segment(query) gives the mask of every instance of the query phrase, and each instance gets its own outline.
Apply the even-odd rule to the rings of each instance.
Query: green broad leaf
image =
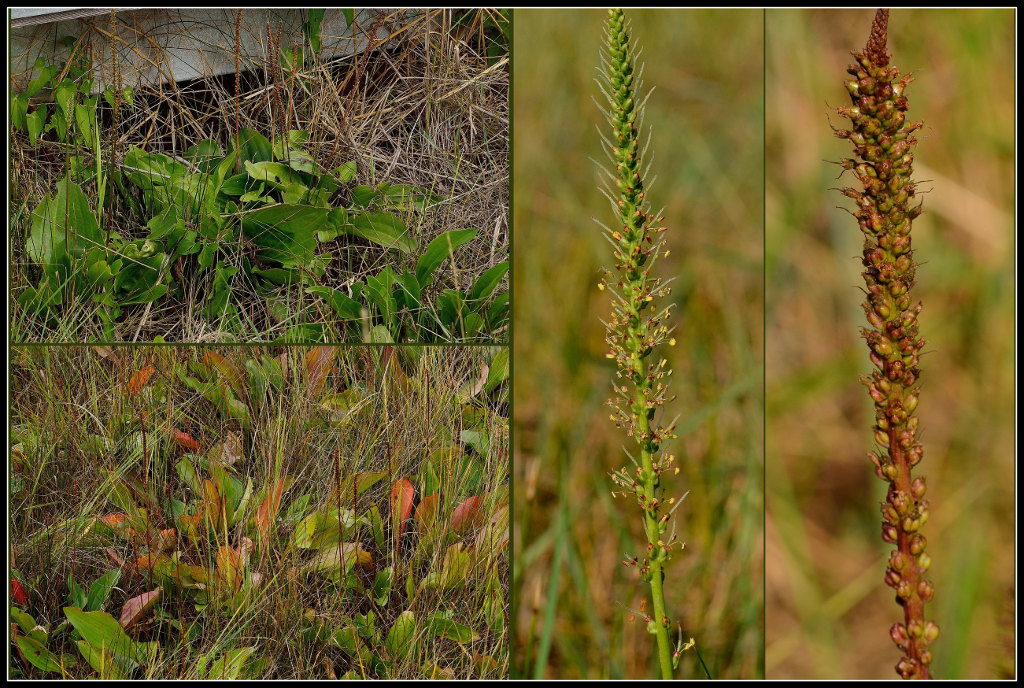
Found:
[[[377,605],[382,606],[386,604],[390,598],[391,591],[394,581],[394,567],[389,567],[377,572],[371,588],[371,597]]]
[[[367,240],[387,248],[395,248],[407,254],[412,253],[416,248],[416,242],[409,234],[404,222],[399,218],[389,213],[364,213],[356,215],[350,220],[351,226],[350,232]]]
[[[424,252],[417,261],[416,276],[421,289],[426,288],[433,280],[433,273],[445,260],[452,255],[457,248],[475,238],[477,234],[477,229],[465,229],[463,230],[451,230],[440,235],[431,241]]]
[[[509,379],[509,352],[507,348],[502,348],[495,356],[491,363],[484,386],[484,390],[489,393],[501,384]]]
[[[69,577],[68,581],[69,593],[69,598],[72,605],[84,608],[87,604],[88,596],[87,592],[79,586],[77,584],[73,577]]]
[[[262,185],[257,181],[251,178],[248,173],[241,173],[226,178],[220,186],[219,191],[222,194],[228,196],[240,196],[255,189],[263,189]]]
[[[285,285],[298,284],[304,281],[302,272],[298,270],[282,268],[269,268],[265,269],[257,268],[251,271],[251,274],[259,276],[268,282],[277,285]]]
[[[487,299],[492,295],[503,279],[509,268],[509,261],[503,261],[485,271],[477,280],[471,289],[468,300],[472,302],[483,301]]]
[[[37,287],[28,287],[18,296],[18,303],[24,308],[30,312],[37,315],[57,306],[63,302],[63,296],[62,291],[53,286],[53,281],[45,281]]]
[[[385,532],[383,519],[377,506],[373,504],[368,511],[368,517],[371,533],[378,548],[383,549],[387,543],[387,537]]]
[[[119,658],[113,653],[101,647],[95,647],[83,639],[76,643],[79,651],[93,669],[97,671],[101,680],[125,680],[133,667],[123,658]]]
[[[57,183],[54,195],[45,197],[33,213],[31,228],[26,247],[31,260],[44,266],[59,261],[67,255],[77,258],[93,247],[102,246],[104,239],[85,195],[77,185],[61,178]]]
[[[78,86],[72,81],[65,78],[54,90],[54,101],[64,117],[66,123],[72,121],[73,112],[72,114],[74,100],[78,92]]]
[[[271,143],[261,133],[249,128],[245,128],[240,131],[238,136],[239,142],[238,151],[241,160],[255,163],[273,161],[273,151]]]
[[[397,277],[396,281],[399,287],[398,294],[398,299],[400,306],[412,311],[417,311],[421,306],[421,286],[415,274],[405,272]]]
[[[324,8],[314,8],[308,10],[308,18],[304,28],[304,32],[311,48],[314,53],[319,53],[321,46],[321,25],[325,10]]]
[[[297,524],[290,538],[290,544],[295,547],[303,549],[316,549],[321,550],[336,546],[352,535],[357,520],[354,512],[348,509],[340,508],[329,508],[324,510],[310,514]]]
[[[15,638],[18,646],[26,660],[42,672],[64,674],[65,670],[75,667],[75,660],[69,655],[65,655],[63,661],[55,655],[40,642],[32,638],[20,635]]]
[[[389,329],[383,325],[376,325],[370,330],[367,342],[365,343],[378,344],[393,344],[394,340]]]
[[[396,275],[390,266],[386,266],[376,277],[368,276],[366,280],[366,289],[367,297],[372,304],[376,306],[377,312],[382,318],[389,331],[393,330],[394,320],[398,310],[398,304],[393,292],[396,281]]]
[[[185,231],[185,223],[183,219],[179,217],[177,208],[171,207],[151,219],[146,225],[150,230],[149,240],[159,240]]]
[[[243,203],[260,202],[266,204],[271,204],[275,202],[273,198],[267,195],[263,182],[258,182],[256,188],[251,191],[244,193],[240,196],[239,201]]]
[[[296,71],[301,70],[304,62],[304,55],[302,46],[294,46],[290,47],[281,47],[280,63],[283,70],[289,74],[294,70]]]
[[[263,182],[278,190],[284,190],[288,184],[299,183],[304,188],[303,180],[288,166],[282,163],[269,161],[256,163],[245,161],[244,165],[249,177],[253,180]]]
[[[180,479],[197,495],[202,494],[203,486],[203,480],[199,475],[192,461],[187,456],[179,460],[175,466],[176,471]]]
[[[34,147],[39,136],[43,132],[47,119],[47,105],[41,104],[31,113],[26,115],[25,122],[29,134],[30,144]]]
[[[136,643],[125,632],[120,623],[107,613],[100,611],[85,612],[75,607],[65,607],[64,612],[69,621],[87,643],[94,648],[102,648],[133,663],[146,663],[156,650],[156,643]]]
[[[465,338],[472,338],[478,336],[485,324],[484,320],[479,314],[471,312],[465,315],[462,322],[462,336]]]
[[[35,630],[37,625],[34,617],[15,606],[11,605],[9,613],[11,618],[18,626],[24,634],[31,637]],[[41,641],[43,638],[35,638]],[[45,638],[45,632],[42,637]]]
[[[206,139],[188,148],[183,157],[187,160],[198,163],[211,158],[219,158],[223,153],[218,143],[211,139]]]
[[[392,625],[385,639],[385,648],[392,659],[396,662],[401,663],[407,661],[415,646],[415,640],[417,625],[414,612],[410,609],[401,613]]]
[[[453,544],[447,548],[444,557],[439,582],[440,587],[444,590],[453,590],[464,586],[472,569],[472,558],[470,553],[463,548],[462,542]]]
[[[484,430],[462,430],[460,433],[460,441],[474,449],[480,456],[486,456],[489,449],[489,434]]]
[[[334,311],[342,320],[359,320],[362,316],[362,305],[339,290],[328,287],[320,286],[315,286],[306,288],[306,293],[321,297]]]
[[[219,261],[216,266],[213,280],[210,290],[211,295],[205,304],[206,316],[213,321],[233,312],[233,305],[229,303],[231,292],[231,279],[238,271],[237,267],[228,265]]]
[[[262,260],[273,261],[287,267],[302,267],[313,259],[317,245],[316,233],[326,225],[328,210],[311,206],[279,204],[243,213],[241,217],[243,233],[259,247],[258,255]]]
[[[425,618],[425,624],[428,634],[445,638],[464,644],[476,641],[481,637],[470,627],[447,618],[440,614],[434,614]]]
[[[250,647],[246,647],[232,650],[225,652],[211,665],[206,673],[206,678],[210,680],[234,680],[238,678],[243,666],[248,659],[254,652],[256,648]]]
[[[113,286],[115,290],[121,294],[118,298],[119,304],[129,304],[146,303],[156,300],[168,290],[168,285],[159,283],[167,257],[166,253],[158,253],[150,256],[130,258],[126,257],[121,269],[115,277]]]
[[[494,299],[488,310],[486,320],[490,327],[495,329],[499,327],[507,321],[509,306],[509,292],[503,292]]]
[[[204,241],[201,249],[197,258],[197,262],[202,270],[210,269],[216,261],[216,258],[219,247],[218,243]]]
[[[464,314],[467,310],[465,306],[463,294],[456,290],[447,289],[438,297],[437,304],[438,314],[441,322],[447,329],[455,331],[459,329]]]
[[[25,129],[26,125],[26,120],[28,105],[28,96],[23,92],[12,97],[10,101],[10,110],[11,122],[17,131],[21,131]]]
[[[360,545],[356,542],[340,542],[335,545],[323,550],[312,560],[299,566],[299,571],[317,571],[325,574],[328,578],[336,583],[340,583],[341,577],[346,576],[352,569],[357,561]]]
[[[50,115],[49,122],[45,127],[45,131],[55,131],[59,140],[66,143],[68,130],[68,122],[63,112],[59,111],[55,111]]]
[[[26,98],[30,98],[34,96],[48,84],[57,72],[57,65],[43,65],[37,64],[36,67],[40,69],[39,73],[35,78],[31,80],[27,88],[23,94]]]
[[[353,205],[362,208],[368,208],[380,195],[374,187],[366,185],[357,185],[352,191],[352,201]]]
[[[332,171],[334,175],[340,183],[345,184],[349,183],[355,179],[357,172],[357,165],[355,161],[349,161],[351,162],[344,163]]]
[[[211,463],[212,480],[225,503],[227,516],[232,516],[237,510],[246,491],[246,487],[239,478],[233,475],[221,466],[215,463]]]
[[[342,8],[341,11],[346,21],[347,27],[351,27],[354,20],[354,8]]]
[[[108,598],[111,592],[120,580],[122,573],[121,569],[115,569],[102,576],[94,582],[90,588],[87,599],[85,609],[91,611],[99,610]]]
[[[285,334],[272,342],[276,344],[305,344],[324,343],[329,340],[328,331],[325,325],[321,324],[299,324],[288,328]]]
[[[92,140],[92,134],[94,115],[94,110],[84,105],[80,105],[76,104],[74,108],[74,114],[76,123],[79,131],[87,142]]]
[[[375,485],[379,483],[388,476],[388,472],[360,472],[353,475],[351,474],[345,478],[341,485],[340,492],[342,496],[342,504],[347,503],[354,502],[356,497],[363,494]],[[332,495],[332,500],[328,504],[337,504],[336,495]]]

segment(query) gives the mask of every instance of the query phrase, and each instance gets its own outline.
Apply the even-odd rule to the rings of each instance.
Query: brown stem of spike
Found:
[[[897,600],[903,608],[905,629],[925,628],[924,599],[917,593],[918,587],[923,580],[918,567],[912,563],[903,569],[901,574],[909,589],[914,592],[905,598],[897,595]],[[897,428],[891,428],[889,432],[889,455],[898,471],[890,492],[895,488],[899,492],[905,495],[913,494],[911,467],[907,454],[899,444],[899,432]],[[932,678],[929,668],[929,662],[923,661],[924,653],[928,652],[927,643],[923,642],[921,634],[908,632],[908,641],[905,651],[905,657],[897,666],[897,671],[901,673],[900,666],[909,658],[917,670],[913,674],[913,679],[928,680]],[[912,534],[901,527],[897,529],[897,548],[906,562],[914,562],[917,558],[912,549]]]

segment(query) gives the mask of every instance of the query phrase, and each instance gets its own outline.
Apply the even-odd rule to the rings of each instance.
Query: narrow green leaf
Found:
[[[465,229],[463,230],[451,230],[440,235],[431,241],[424,252],[417,261],[416,276],[421,288],[426,288],[433,280],[433,273],[447,258],[451,256],[458,247],[470,241],[476,237],[477,229]]]

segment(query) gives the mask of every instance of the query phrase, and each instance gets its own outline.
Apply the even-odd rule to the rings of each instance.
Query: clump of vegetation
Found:
[[[19,394],[13,409],[11,482],[12,676],[77,678],[502,678],[508,671],[507,618],[507,350],[462,349],[182,348],[16,349],[14,355]]]
[[[908,74],[901,77],[886,51],[888,10],[879,9],[864,52],[854,53],[855,62],[847,70],[855,78],[845,83],[853,104],[837,111],[852,122],[852,129],[838,131],[836,135],[853,143],[857,157],[842,160],[843,169],[853,171],[862,187],[845,189],[843,193],[856,201],[854,214],[865,237],[863,259],[867,298],[863,305],[870,327],[862,329],[875,370],[863,380],[875,405],[875,440],[881,449],[870,455],[878,477],[890,484],[883,508],[882,538],[896,547],[889,559],[885,582],[894,589],[905,620],[892,626],[889,636],[905,655],[895,667],[902,678],[931,678],[929,667],[934,657],[929,647],[938,637],[938,625],[924,619],[924,605],[934,597],[934,588],[925,576],[932,561],[926,551],[927,541],[920,531],[930,516],[924,477],[912,475],[912,470],[923,458],[923,447],[917,440],[918,418],[914,415],[919,399],[919,360],[925,342],[918,334],[918,318],[922,305],[912,303],[910,292],[915,283],[916,266],[911,245],[912,222],[921,212],[921,204],[915,204],[916,186],[912,179],[914,134],[923,123],[907,120],[908,101],[904,91],[913,78]]]
[[[488,139],[473,146],[474,161],[466,161],[463,126],[475,127],[475,119],[435,118],[426,132],[414,110],[391,104],[372,78],[394,78],[385,71],[393,54],[373,40],[352,60],[320,59],[322,10],[311,10],[300,44],[284,46],[268,25],[267,54],[263,64],[245,64],[239,57],[243,14],[239,10],[234,39],[236,76],[163,89],[124,86],[117,59],[121,46],[113,40],[114,83],[99,92],[87,46],[90,33],[65,43],[70,55],[65,61],[36,60],[27,85],[12,84],[11,115],[15,146],[12,197],[15,203],[14,339],[52,341],[235,338],[251,341],[310,342],[357,340],[381,342],[492,341],[503,338],[509,319],[504,233],[472,226],[502,227],[505,201],[492,197],[488,210],[471,208],[482,184],[495,191],[493,180],[469,178],[490,149],[508,148],[504,133],[490,124]],[[494,52],[506,43],[502,15],[441,13],[402,25],[397,35],[405,41],[429,19],[442,19],[444,40],[464,43],[463,68],[475,77],[433,103],[433,90],[406,94],[446,113],[459,98],[507,106],[499,81],[505,76]],[[392,138],[386,147],[409,155],[409,183],[377,173],[379,130],[367,131],[364,120],[373,116]],[[343,102],[335,91],[338,73],[344,73],[351,93]],[[414,149],[428,146],[441,152],[441,160]],[[487,169],[508,183],[506,166]],[[387,15],[380,15],[370,34],[384,26]]]
[[[620,8],[609,10],[606,53],[603,57],[602,88],[608,102],[608,117],[614,133],[607,147],[614,166],[608,196],[616,213],[616,229],[604,228],[614,250],[615,270],[607,270],[598,287],[613,294],[613,314],[607,325],[608,358],[614,360],[618,368],[613,386],[615,396],[607,401],[613,412],[610,419],[636,441],[639,457],[629,456],[634,466],[619,470],[611,476],[621,491],[613,494],[635,500],[642,513],[647,543],[642,555],[627,556],[624,565],[637,567],[642,578],[650,585],[652,614],[647,617],[647,631],[656,637],[662,679],[671,679],[684,647],[681,636],[674,650],[669,637],[673,624],[667,614],[664,590],[664,568],[677,542],[674,524],[669,531],[670,518],[681,501],[667,495],[661,478],[672,471],[673,456],[662,451],[664,442],[674,438],[675,421],[662,425],[656,417],[658,410],[673,398],[668,396],[667,379],[671,374],[665,359],[652,355],[661,344],[675,344],[666,321],[672,306],[660,307],[655,300],[671,293],[660,278],[649,274],[663,248],[663,227],[655,226],[663,220],[651,212],[643,181],[643,151],[638,139],[642,107],[637,94],[642,87],[635,72],[628,25]]]

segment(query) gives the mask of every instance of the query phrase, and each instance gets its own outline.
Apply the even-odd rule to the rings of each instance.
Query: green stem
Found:
[[[658,543],[657,520],[648,509],[644,514],[644,528],[647,532],[647,541],[653,548],[650,570],[650,599],[654,614],[654,636],[657,640],[657,654],[658,662],[662,668],[662,679],[669,681],[673,679],[672,660],[672,641],[669,637],[669,629],[664,620],[668,618],[665,603],[665,591],[662,570],[662,563],[657,558],[663,548]],[[650,476],[644,483],[644,490],[652,497],[655,491],[653,464],[649,451],[643,449],[640,454],[640,458],[644,473]],[[642,420],[641,426],[646,425]]]

